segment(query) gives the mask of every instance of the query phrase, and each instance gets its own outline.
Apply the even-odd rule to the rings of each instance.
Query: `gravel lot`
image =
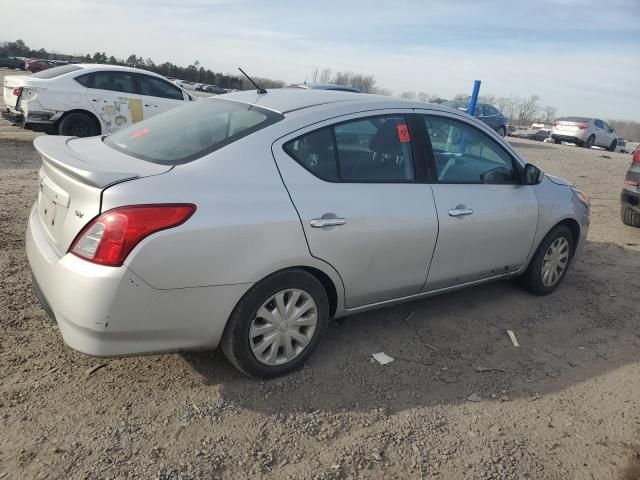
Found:
[[[23,243],[27,211],[36,197],[38,159],[29,140],[34,136],[0,122],[0,471],[1,479],[192,479],[230,478],[567,479],[637,479],[640,471],[640,311],[638,304],[640,260],[640,231],[620,223],[619,191],[630,156],[519,140],[513,143],[529,160],[549,172],[566,177],[592,197],[593,213],[590,239],[582,258],[574,264],[563,285],[551,297],[533,297],[507,281],[356,316],[332,324],[320,347],[305,368],[285,378],[263,382],[244,379],[217,353],[192,353],[108,360],[95,359],[73,352],[63,344],[58,329],[46,316],[34,299]],[[372,362],[371,354],[382,350],[396,359],[384,367]],[[504,331],[513,328],[522,347],[515,349]]]

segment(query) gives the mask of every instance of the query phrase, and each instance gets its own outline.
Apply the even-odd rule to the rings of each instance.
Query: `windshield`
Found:
[[[141,159],[160,164],[171,165],[186,163],[201,157],[281,120],[284,115],[249,104],[221,99],[206,99],[175,108],[133,125],[105,138],[104,143],[115,149]]]
[[[71,64],[66,65],[55,67],[38,72],[31,75],[34,78],[49,79],[57,77],[64,74],[83,69],[81,67]]]

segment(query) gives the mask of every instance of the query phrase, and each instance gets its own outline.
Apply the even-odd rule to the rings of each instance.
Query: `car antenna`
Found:
[[[255,86],[258,94],[264,94],[268,93],[266,89],[261,88],[250,76],[241,69],[243,68],[238,67],[238,70]]]

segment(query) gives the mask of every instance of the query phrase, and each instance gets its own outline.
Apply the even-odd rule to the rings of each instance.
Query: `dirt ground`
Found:
[[[640,260],[640,231],[620,223],[619,194],[629,155],[518,140],[513,143],[529,160],[549,172],[566,177],[591,196],[593,212],[589,242],[581,259],[575,263],[562,286],[550,297],[534,297],[507,281],[359,315],[332,324],[318,350],[303,369],[282,379],[260,382],[241,377],[217,352],[100,360],[76,353],[64,345],[57,327],[48,319],[34,298],[23,244],[27,212],[35,198],[38,161],[27,135],[0,121],[0,479],[200,479],[223,478],[331,479],[354,478],[441,479],[640,479],[640,310],[638,303]],[[396,359],[385,367],[373,362],[371,353],[383,351]],[[521,346],[515,349],[504,331],[513,329]]]

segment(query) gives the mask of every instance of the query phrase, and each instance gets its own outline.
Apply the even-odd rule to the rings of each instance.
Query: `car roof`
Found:
[[[361,93],[358,89],[354,87],[346,86],[335,84],[306,83],[300,84],[292,84],[287,86],[287,88],[292,88],[315,89],[336,91],[345,91],[357,93]]]
[[[387,96],[349,92],[312,89],[286,88],[268,89],[268,94],[259,94],[254,90],[232,92],[212,98],[225,99],[251,104],[284,114],[294,111],[332,104],[339,105],[350,103],[355,107],[392,108],[413,109],[411,108],[438,110],[448,112],[461,112],[449,107]]]
[[[80,63],[75,65],[83,69],[95,71],[106,70],[114,71],[113,70],[132,72],[146,74],[163,78],[166,78],[154,72],[138,68],[117,65],[105,64],[96,64]]]
[[[314,89],[296,88],[277,88],[273,89],[269,89],[267,94],[258,94],[255,90],[241,91],[229,93],[215,98],[221,98],[238,101],[259,106],[281,113],[285,113],[306,108],[333,103],[350,102],[362,101],[365,97],[367,103],[386,102],[393,100],[403,104],[401,107],[410,108],[406,106],[402,100],[389,97],[374,95],[364,95],[360,93]]]

